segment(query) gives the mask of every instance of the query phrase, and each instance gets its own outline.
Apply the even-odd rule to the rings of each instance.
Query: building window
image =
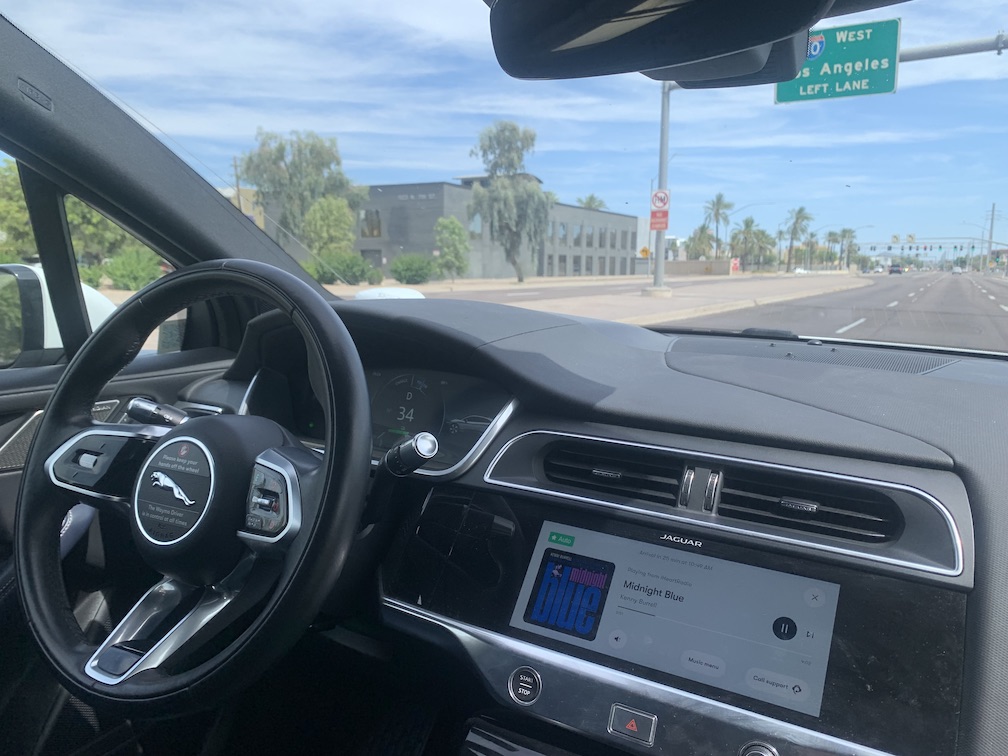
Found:
[[[626,275],[628,266],[627,265],[627,257],[620,257],[620,275]]]
[[[548,243],[552,243],[554,239],[555,233],[555,221],[550,220],[548,226],[547,236],[546,240]]]
[[[621,241],[620,248],[624,250],[628,248],[628,230],[622,230],[620,238]]]
[[[578,247],[582,247],[583,233],[583,228],[581,224],[576,224],[573,228],[573,233],[574,237],[573,242],[573,246]]]
[[[586,226],[586,247],[594,247],[594,226]]]
[[[577,276],[581,275],[581,255],[575,255],[572,259],[572,275]]]
[[[609,257],[609,275],[616,275],[616,257]]]
[[[637,251],[637,232],[632,230],[631,235],[630,249],[633,251]]]
[[[477,213],[474,214],[470,220],[469,227],[470,237],[476,239],[482,239],[483,233],[483,227],[481,215]]]
[[[585,275],[592,275],[592,268],[593,258],[590,256],[586,256],[584,261],[585,267]]]
[[[546,275],[551,277],[554,276],[554,255],[548,255],[546,258]]]
[[[567,228],[567,224],[562,221],[559,225],[559,232],[558,241],[560,245],[566,246],[568,243]]]
[[[567,255],[559,255],[558,260],[558,276],[567,276]]]
[[[617,230],[613,228],[610,232],[609,248],[616,249],[617,237]]]
[[[361,238],[378,238],[382,236],[380,213],[378,209],[366,209],[360,211],[360,232]]]
[[[598,267],[599,275],[606,275],[606,260],[605,256],[598,256]]]
[[[605,249],[607,245],[607,241],[608,233],[607,229],[604,227],[600,229],[599,236],[599,249]]]

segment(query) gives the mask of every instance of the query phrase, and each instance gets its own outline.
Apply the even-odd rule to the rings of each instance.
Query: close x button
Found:
[[[633,709],[617,703],[612,706],[608,727],[608,731],[613,734],[629,738],[649,746],[654,744],[657,725],[657,717],[652,714]]]

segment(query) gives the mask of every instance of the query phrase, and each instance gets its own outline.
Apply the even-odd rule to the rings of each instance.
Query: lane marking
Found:
[[[908,296],[910,297],[914,297],[916,294],[916,292],[910,292]]]
[[[860,318],[860,319],[841,328],[835,331],[835,334],[842,334],[848,331],[865,322],[867,318]]]
[[[536,296],[541,294],[541,291],[529,291],[525,292],[506,293],[507,298],[508,297]]]
[[[924,288],[923,287],[919,289],[920,292],[924,292]]]
[[[1008,312],[1008,306],[1004,305],[1000,305],[1001,309],[1002,309],[1007,312]]]
[[[981,292],[985,294],[987,293],[987,290],[985,289],[981,289]]]
[[[898,305],[898,300],[892,302],[885,306],[888,308],[894,307]]]
[[[988,295],[988,298],[991,300],[995,300],[996,298],[996,297],[992,295]]]

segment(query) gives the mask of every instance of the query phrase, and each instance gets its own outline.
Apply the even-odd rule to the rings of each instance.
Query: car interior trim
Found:
[[[517,409],[518,403],[516,399],[511,399],[499,412],[469,452],[456,464],[443,470],[426,470],[422,468],[415,471],[416,474],[429,477],[445,478],[449,476],[455,476],[463,474],[471,468],[498,435],[507,422]]]
[[[238,537],[247,543],[253,551],[266,551],[276,547],[282,547],[289,543],[300,531],[302,518],[301,492],[296,471],[292,464],[274,449],[268,449],[256,457],[255,463],[278,473],[285,481],[288,506],[287,524],[277,535],[267,536],[251,533],[241,530],[237,530]]]

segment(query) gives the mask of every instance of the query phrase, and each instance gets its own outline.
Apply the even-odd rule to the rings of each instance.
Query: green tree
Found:
[[[37,255],[16,163],[11,160],[3,160],[0,164],[0,263],[22,262],[33,258]]]
[[[434,229],[436,244],[439,251],[438,266],[443,274],[448,274],[454,283],[455,275],[463,275],[468,269],[470,247],[469,246],[469,236],[466,229],[456,217],[452,216],[440,217],[436,222]]]
[[[762,269],[764,264],[776,264],[776,257],[773,253],[776,242],[776,237],[768,232],[764,229],[758,228],[755,235],[755,244],[757,255],[757,269]]]
[[[789,240],[787,256],[786,272],[791,272],[792,268],[792,255],[795,241],[804,237],[808,230],[809,224],[815,219],[806,209],[803,205],[791,210],[787,219]]]
[[[577,204],[584,208],[592,210],[603,210],[608,208],[604,200],[592,193],[582,198],[581,197],[577,198]]]
[[[260,204],[278,214],[277,219],[281,226],[296,237],[300,238],[305,217],[313,205],[324,196],[333,195],[346,198],[351,209],[357,209],[366,198],[366,188],[352,186],[349,178],[343,173],[341,159],[335,138],[324,138],[313,132],[292,131],[288,137],[259,129],[256,135],[257,147],[241,157],[241,177],[256,187]]]
[[[839,232],[838,239],[839,243],[840,267],[844,269],[845,265],[849,266],[851,253],[856,251],[855,238],[856,240],[856,230],[849,228],[844,228]]]
[[[550,201],[536,179],[525,174],[524,157],[534,148],[535,132],[530,129],[521,129],[513,122],[498,122],[480,133],[478,144],[470,154],[480,157],[488,175],[487,186],[475,185],[469,210],[470,219],[478,213],[489,226],[491,240],[503,246],[506,260],[515,270],[518,282],[525,281],[520,259],[522,246],[526,244],[533,254],[542,245],[547,225]]]
[[[433,259],[422,254],[408,253],[395,258],[390,265],[389,270],[392,276],[401,283],[411,285],[420,284],[428,282],[436,270],[436,266]]]
[[[99,266],[128,248],[140,248],[143,244],[120,226],[74,196],[67,196],[64,203],[71,241],[78,262],[85,266]]]
[[[706,203],[704,208],[705,212],[705,221],[709,224],[713,224],[715,228],[715,234],[714,238],[715,250],[714,255],[716,260],[719,257],[720,251],[719,229],[721,224],[727,225],[729,218],[728,214],[734,207],[734,203],[727,201],[723,193],[719,192],[713,199]]]
[[[344,197],[329,195],[318,199],[306,213],[303,223],[302,240],[312,253],[319,254],[330,252],[348,253],[353,251],[355,222],[353,213]]]
[[[832,230],[827,232],[826,237],[826,245],[828,254],[832,253],[834,246],[842,250],[842,240],[839,232],[838,232]]]

